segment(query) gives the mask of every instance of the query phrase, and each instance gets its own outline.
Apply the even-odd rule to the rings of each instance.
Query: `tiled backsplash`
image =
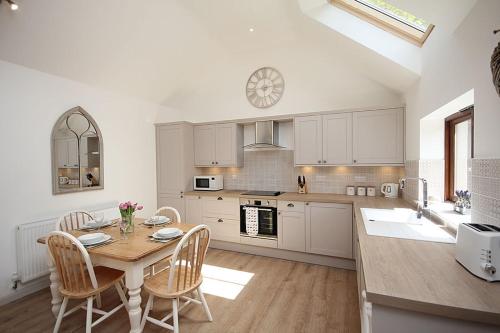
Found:
[[[500,226],[500,159],[472,159],[471,163],[472,173],[471,181],[472,203],[472,221],[475,223],[486,223]]]
[[[472,195],[472,221],[475,223],[488,223],[500,226],[500,159],[473,159],[467,162],[471,170],[468,176],[468,188]],[[405,163],[405,172],[407,177],[425,177],[429,182],[429,193],[433,195],[442,195],[444,187],[444,162],[441,160],[425,161],[412,160]],[[412,201],[417,199],[419,195],[419,184],[415,181],[408,181],[407,186],[403,193],[403,197],[408,201]]]
[[[259,190],[275,190],[293,192],[297,191],[297,177],[305,174],[308,192],[346,194],[346,185],[363,186],[376,186],[377,195],[380,195],[380,187],[382,183],[397,182],[403,176],[404,167],[301,167],[295,167],[293,151],[287,150],[271,150],[267,151],[244,151],[244,168],[198,168],[198,174],[224,174],[224,189]]]

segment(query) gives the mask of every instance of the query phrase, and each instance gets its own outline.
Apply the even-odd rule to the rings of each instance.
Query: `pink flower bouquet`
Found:
[[[143,210],[143,206],[138,204],[139,203],[133,203],[130,201],[127,202],[121,203],[119,204],[119,208],[122,219],[120,227],[122,234],[125,234],[133,232],[134,230],[133,215],[135,211]]]

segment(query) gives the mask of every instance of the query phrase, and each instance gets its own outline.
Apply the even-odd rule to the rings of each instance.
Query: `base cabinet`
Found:
[[[158,198],[158,208],[167,206],[168,207],[172,207],[176,209],[179,213],[181,217],[181,222],[185,221],[186,214],[185,213],[185,203],[184,196],[182,195],[159,195]],[[174,219],[175,218],[173,214],[168,216],[172,219]]]
[[[309,203],[306,207],[306,252],[338,257],[353,259],[352,238],[353,227],[352,218],[352,205],[348,204],[322,203]]]
[[[202,197],[200,196],[185,196],[185,200],[186,214],[185,222],[190,224],[194,224],[198,225],[203,223],[202,218]]]
[[[211,231],[211,239],[216,240],[240,243],[240,224],[239,220],[221,218],[209,217],[203,217],[203,223],[207,225]]]
[[[306,226],[305,221],[305,216],[303,212],[294,212],[280,211],[278,217],[278,248],[283,249],[302,252],[306,252],[305,231]]]

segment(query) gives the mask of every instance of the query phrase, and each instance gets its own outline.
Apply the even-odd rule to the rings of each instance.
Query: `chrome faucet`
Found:
[[[419,180],[422,182],[423,188],[423,205],[420,205],[420,203],[418,203],[417,208],[417,218],[421,218],[424,212],[424,211],[429,210],[428,207],[428,184],[426,179],[417,177],[418,178],[412,177],[408,177],[406,178],[402,178],[400,181],[400,188],[403,189],[407,186],[406,185],[407,180]]]

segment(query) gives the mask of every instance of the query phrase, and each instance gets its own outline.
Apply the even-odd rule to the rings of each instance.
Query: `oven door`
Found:
[[[265,207],[249,205],[244,205],[240,207],[240,233],[246,235],[246,207],[254,207],[258,208],[258,225],[259,223],[258,232],[258,236],[277,238],[277,208],[271,207]]]

